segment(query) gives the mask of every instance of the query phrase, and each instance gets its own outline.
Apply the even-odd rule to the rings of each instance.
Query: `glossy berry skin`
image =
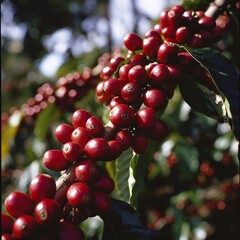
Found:
[[[90,204],[92,200],[92,192],[89,187],[85,184],[83,183],[77,182],[75,183],[74,183],[68,188],[67,193],[67,199],[70,205],[74,207],[79,207],[86,206]]]
[[[112,178],[108,176],[103,174],[104,175],[100,175],[98,179],[91,184],[91,187],[95,190],[103,191],[104,192],[108,194],[109,194],[114,190],[115,184]]]
[[[142,129],[145,129],[152,126],[156,124],[157,114],[156,116],[156,111],[152,108],[148,107],[144,107],[144,108],[139,109],[136,114],[137,124],[138,127]]]
[[[53,177],[47,174],[38,174],[38,175],[34,177],[30,183],[29,188],[29,194],[32,200],[36,202],[38,202],[44,199],[45,198],[54,198],[56,191],[56,185],[55,181]]]
[[[121,143],[123,150],[124,151],[128,149],[131,145],[133,138],[131,132],[127,130],[124,129],[120,131],[115,135],[114,139],[119,141]]]
[[[160,87],[164,84],[168,83],[168,82],[170,78],[170,74],[168,69],[166,65],[164,64],[159,64],[155,66],[154,66],[149,75],[150,77],[150,84],[155,87],[159,88]]]
[[[75,175],[78,181],[84,183],[88,183],[93,181],[97,178],[99,174],[99,170],[97,164],[92,160],[88,159],[84,159],[76,165],[75,170]]]
[[[43,156],[43,163],[45,167],[53,171],[60,171],[64,170],[70,166],[70,162],[64,157],[62,150],[54,149],[53,149],[45,152]]]
[[[50,226],[58,224],[61,218],[61,209],[59,204],[54,199],[50,199],[46,198],[46,199],[41,200],[35,207],[34,213],[37,223],[41,225],[46,225]]]
[[[64,221],[63,221],[59,223],[56,239],[59,240],[65,240],[69,239],[74,240],[85,240],[85,236],[82,230],[78,227],[72,224],[68,223]]]
[[[177,56],[178,50],[178,48],[174,43],[166,41],[159,47],[157,56],[160,63],[169,63],[174,62]]]
[[[71,135],[74,129],[71,125],[65,124],[61,124],[56,128],[54,133],[59,142],[63,144],[67,142],[71,141]]]
[[[202,16],[198,21],[198,25],[201,29],[208,30],[213,30],[215,28],[216,24],[214,19],[210,17],[204,16]]]
[[[34,208],[34,204],[31,198],[26,194],[22,192],[15,191],[15,192],[10,193],[5,200],[4,203],[5,208],[10,215],[15,218],[16,218],[24,214],[30,214],[32,213]],[[19,207],[20,206],[22,207]]]
[[[124,86],[121,91],[121,98],[127,103],[134,103],[138,101],[140,99],[141,95],[141,90],[138,84],[134,82],[130,82],[125,85]]]
[[[162,42],[161,38],[157,37],[147,37],[149,38],[144,38],[143,43],[143,47],[142,45],[144,53],[151,58],[155,58],[157,57],[157,53],[158,49],[162,43]]]
[[[3,233],[2,235],[1,233],[1,240],[15,240],[16,238],[11,234],[7,233]]]
[[[95,138],[88,141],[88,142],[85,146],[84,151],[87,157],[94,160],[95,161],[105,161],[107,158],[109,150],[109,146],[107,140],[103,138]]]
[[[37,224],[33,216],[29,215],[22,215],[16,219],[13,225],[13,229],[12,227],[13,233],[16,239],[33,239],[34,235],[35,233],[36,235],[37,225]]]
[[[78,143],[72,142],[70,142],[72,141],[65,143],[62,148],[62,151],[64,156],[68,161],[72,162],[76,162],[80,160],[81,160],[83,154],[83,150]]]
[[[72,116],[72,125],[74,128],[81,127],[85,127],[86,122],[88,118],[92,116],[93,115],[89,112],[83,109],[79,109],[75,111]]]
[[[129,64],[133,66],[138,65],[145,66],[148,62],[147,58],[145,54],[141,52],[141,53],[136,54],[133,56],[131,58],[129,62]]]
[[[86,128],[90,133],[92,136],[97,137],[101,137],[103,134],[105,129],[102,121],[98,118],[94,116],[93,116],[89,118],[86,123]]]
[[[148,147],[148,139],[145,133],[144,133],[140,131],[136,132],[133,136],[133,140],[131,146],[131,147],[135,153],[140,154],[142,154],[146,152]]]
[[[124,86],[125,82],[126,81],[123,81],[117,78],[111,78],[107,80],[104,83],[103,90],[104,88],[105,93],[111,96],[119,96],[122,88]]]
[[[148,83],[149,82],[149,78],[147,72],[143,66],[140,65],[136,65],[134,66],[129,70],[128,75],[129,82],[136,83],[140,86],[146,86]]]
[[[110,110],[114,107],[119,104],[126,104],[126,102],[119,96],[117,96],[113,98],[109,104]]]
[[[148,129],[148,131],[146,131],[147,135],[152,139],[157,141],[161,141],[168,136],[169,132],[169,129],[166,123],[160,119],[157,119],[156,125]]]
[[[10,233],[12,232],[12,228],[14,221],[10,216],[2,213],[1,216],[1,233]]]
[[[133,65],[127,64],[124,65],[119,68],[119,78],[126,83],[128,82],[128,74],[129,70],[133,67],[131,66]]]
[[[78,127],[72,132],[72,136],[71,137],[72,141],[79,144],[81,148],[84,148],[87,142],[91,139],[92,139],[92,137],[91,133],[87,130],[85,126],[83,127]],[[85,124],[86,126],[86,123]]]
[[[164,93],[161,89],[157,89],[153,88],[152,89],[148,89],[143,95],[143,103],[148,107],[152,108],[156,110],[161,111],[165,109],[168,103],[168,100]]]
[[[124,146],[123,148],[121,141],[117,140],[110,140],[112,141],[108,141],[109,149],[108,157],[107,161],[109,161],[113,160],[117,158],[121,155],[124,150]]]
[[[186,43],[190,42],[192,38],[192,35],[190,31],[187,27],[183,26],[184,27],[179,27],[176,32],[175,37],[177,41],[178,42],[183,44]]]
[[[110,111],[109,117],[110,115],[110,120],[114,126],[118,127],[119,128],[127,128],[133,125],[135,121],[135,114],[133,109],[132,108],[125,104],[120,104],[116,106]]]
[[[93,202],[94,208],[97,214],[106,214],[110,212],[111,210],[111,202],[109,196],[105,193],[101,191],[94,191],[93,194]]]
[[[113,57],[112,59],[111,57],[109,64],[110,68],[114,71],[116,71],[118,67],[121,63],[122,62],[124,61],[124,58],[120,57]]]
[[[142,43],[143,41],[139,35],[135,33],[131,32],[132,33],[128,33],[124,38],[124,44],[128,50],[129,49],[130,51],[134,51],[139,50],[142,48]]]
[[[178,84],[184,77],[184,69],[181,65],[177,64],[169,64],[167,65],[169,72],[170,76],[169,83],[172,84]]]

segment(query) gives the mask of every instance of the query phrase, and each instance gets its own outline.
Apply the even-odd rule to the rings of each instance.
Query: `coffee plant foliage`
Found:
[[[144,36],[131,31],[122,41],[123,47],[108,53],[101,53],[97,50],[92,51],[92,61],[84,54],[80,59],[68,61],[58,70],[59,78],[55,81],[44,82],[34,90],[33,95],[22,106],[12,108],[7,112],[2,113],[2,228],[2,239],[30,239],[37,234],[38,239],[66,239],[139,240],[217,239],[221,240],[230,239],[235,240],[239,234],[238,226],[239,174],[239,67],[234,46],[239,44],[233,29],[236,25],[236,16],[239,11],[239,1],[213,1],[191,1],[185,0],[182,4],[169,7],[161,12],[158,20],[152,20],[153,26]],[[88,58],[89,66],[84,65],[79,72],[76,68],[84,58]],[[18,209],[19,201],[25,207]],[[23,9],[19,7],[20,17]],[[60,27],[65,24],[59,20]],[[211,13],[213,4],[216,9]]]

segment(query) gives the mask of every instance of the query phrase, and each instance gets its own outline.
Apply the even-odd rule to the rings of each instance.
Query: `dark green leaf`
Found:
[[[197,49],[187,48],[183,48],[187,51],[192,55],[194,59],[200,63],[210,74],[212,78],[213,83],[217,86],[224,101],[224,105],[227,112],[225,117],[223,114],[224,119],[227,115],[229,121],[227,122],[230,123],[232,118],[233,126],[233,131],[237,139],[239,139],[239,74],[231,62],[220,53],[216,50],[209,48]],[[224,99],[226,96],[227,100]],[[213,99],[213,93],[212,96]]]
[[[133,207],[125,202],[119,200],[111,199],[112,207],[112,211],[107,215],[102,216],[104,223],[104,230],[102,240],[160,240],[165,239],[161,232],[149,230],[144,223],[142,216],[137,212],[135,211]]]

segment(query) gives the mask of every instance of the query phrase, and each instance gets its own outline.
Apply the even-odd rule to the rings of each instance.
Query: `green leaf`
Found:
[[[184,0],[182,4],[183,7],[187,9],[194,10],[206,9],[206,8],[209,4],[209,0]]]
[[[51,125],[51,124],[55,122],[59,119],[60,113],[59,109],[53,104],[50,104],[45,110],[40,113],[36,121],[35,125],[34,132],[36,136],[40,141],[44,141],[46,138],[49,128]]]
[[[134,152],[130,149],[126,150],[128,151],[123,152],[119,158],[115,160],[116,168],[116,178],[115,176],[116,186],[117,188],[120,196],[123,201],[129,202],[130,196],[129,186],[128,181],[130,174],[129,169],[131,160],[136,156]]]
[[[195,49],[182,47],[191,54],[193,58],[203,66],[209,73],[212,78],[212,82],[216,85],[223,100],[223,109],[224,107],[223,114],[224,120],[227,120],[225,117],[228,118],[228,122],[233,129],[235,137],[239,140],[239,122],[240,124],[239,117],[239,73],[231,62],[219,52],[216,50],[209,48]],[[213,107],[221,108],[221,103],[216,106],[214,103]],[[210,94],[212,100],[214,94]],[[215,95],[215,100],[217,97]],[[217,110],[217,112],[222,113]]]

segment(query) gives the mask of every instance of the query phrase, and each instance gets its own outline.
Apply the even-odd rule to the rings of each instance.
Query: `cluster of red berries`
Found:
[[[56,184],[54,178],[46,174],[38,174],[31,182],[29,186],[29,195],[25,193],[17,191],[10,193],[5,200],[4,205],[6,210],[9,215],[2,213],[2,230],[1,237],[2,240],[25,239],[34,239],[38,240],[55,239],[63,240],[67,239],[84,240],[85,238],[83,231],[79,227],[75,226],[64,219],[62,209],[58,202],[53,199],[56,193]]]

